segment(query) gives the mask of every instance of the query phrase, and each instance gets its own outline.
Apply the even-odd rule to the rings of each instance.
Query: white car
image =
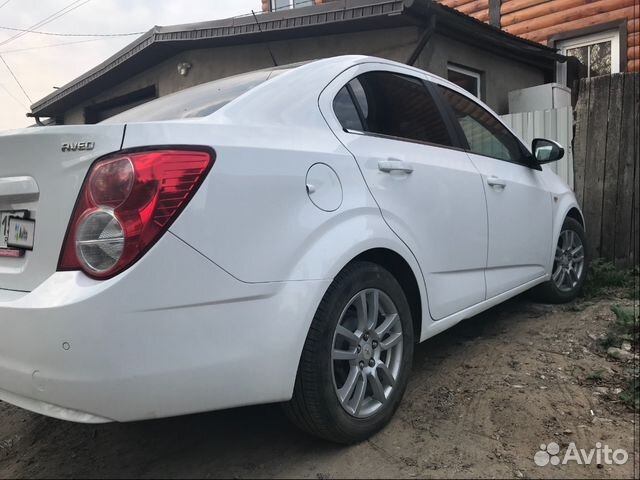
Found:
[[[573,193],[552,171],[540,165],[562,157],[562,147],[551,141],[535,140],[532,154],[486,105],[456,85],[421,70],[378,58],[347,56],[253,72],[194,87],[130,110],[98,125],[33,128],[0,134],[0,382],[0,400],[63,420],[91,423],[136,421],[270,402],[283,402],[290,417],[305,431],[345,444],[362,440],[386,425],[401,401],[411,368],[414,345],[533,286],[547,302],[565,302],[577,296],[586,276],[584,221]]]

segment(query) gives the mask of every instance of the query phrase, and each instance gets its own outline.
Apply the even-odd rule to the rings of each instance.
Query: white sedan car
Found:
[[[564,150],[551,140],[534,140],[531,153],[488,107],[454,84],[420,70],[379,58],[346,56],[248,73],[194,87],[127,111],[99,125],[36,128],[0,134],[0,400],[52,417],[84,423],[125,422],[282,401],[290,418],[307,432],[345,444],[365,439],[384,426],[398,408],[410,374],[414,345],[533,286],[546,302],[573,300],[583,285],[587,267],[583,218],[573,193],[544,164],[561,158]]]

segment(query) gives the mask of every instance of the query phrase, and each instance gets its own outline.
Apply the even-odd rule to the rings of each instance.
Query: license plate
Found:
[[[0,248],[5,249],[9,249],[16,248],[26,250],[32,250],[34,245],[35,221],[27,218],[29,212],[25,211],[0,211]]]

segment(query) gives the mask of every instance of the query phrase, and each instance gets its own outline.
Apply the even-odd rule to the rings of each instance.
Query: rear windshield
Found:
[[[204,117],[210,115],[240,96],[271,78],[301,65],[302,64],[293,64],[284,66],[250,72],[217,80],[186,89],[151,101],[114,116],[101,123],[110,123],[149,122]]]

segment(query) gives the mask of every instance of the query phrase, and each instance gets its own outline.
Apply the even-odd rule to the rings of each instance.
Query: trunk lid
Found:
[[[124,125],[83,125],[78,126],[44,127],[5,132],[0,132],[0,212],[28,212],[29,218],[35,220],[34,246],[32,251],[25,252],[24,256],[16,258],[0,257],[0,289],[23,291],[33,290],[55,272],[69,221],[81,187],[90,166],[99,157],[120,150],[124,133]]]

